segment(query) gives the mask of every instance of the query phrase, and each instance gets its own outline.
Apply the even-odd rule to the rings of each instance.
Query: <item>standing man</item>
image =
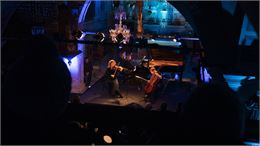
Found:
[[[87,87],[90,88],[91,86],[90,85],[92,77],[93,65],[91,59],[90,59],[86,57],[84,63],[84,71],[85,75],[84,73],[85,80],[84,80]]]
[[[118,73],[123,71],[124,70],[123,67],[116,65],[116,61],[114,60],[110,60],[108,63],[107,69],[105,73],[105,76],[108,82],[109,86],[109,91],[112,96],[117,96],[115,97],[123,98],[123,97],[120,92],[118,78],[117,80]]]

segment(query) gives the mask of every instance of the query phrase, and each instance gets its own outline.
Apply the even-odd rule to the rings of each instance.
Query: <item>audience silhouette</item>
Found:
[[[201,85],[192,93],[189,99],[184,106],[183,111],[184,120],[183,129],[184,127],[183,134],[184,138],[188,140],[187,143],[194,144],[241,144],[240,141],[242,121],[242,115],[243,109],[240,101],[238,97],[228,86],[217,83],[210,83]]]
[[[26,41],[26,50],[23,57],[19,58],[8,70],[4,79],[3,94],[3,137],[3,144],[49,144],[52,139],[52,131],[53,127],[66,108],[69,98],[71,87],[71,78],[70,73],[59,54],[55,44],[49,37],[42,35],[40,36],[34,36]]]
[[[59,143],[55,134],[60,133],[57,129],[59,118],[65,110],[69,99],[71,87],[71,77],[67,67],[60,57],[54,42],[49,38],[45,36],[35,36],[26,43],[27,50],[24,56],[12,65],[8,70],[4,79],[3,94],[3,140],[3,144],[46,144]],[[188,101],[184,105],[182,110],[178,111],[182,113],[183,121],[178,129],[178,138],[186,141],[176,141],[176,143],[189,144],[241,144],[240,142],[243,108],[237,95],[228,86],[217,83],[201,84],[191,95]],[[140,106],[135,104],[130,104],[126,107],[132,107],[136,109],[144,109]],[[167,110],[167,104],[163,103],[160,108],[163,111]],[[170,137],[165,132],[165,136]],[[78,133],[81,136],[85,135]]]

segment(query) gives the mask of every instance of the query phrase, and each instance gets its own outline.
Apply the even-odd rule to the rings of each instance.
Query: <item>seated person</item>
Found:
[[[145,99],[148,99],[153,96],[156,96],[158,92],[157,86],[159,82],[162,78],[162,77],[153,66],[152,68],[151,66],[150,70],[151,76],[146,85],[144,91],[145,89]]]

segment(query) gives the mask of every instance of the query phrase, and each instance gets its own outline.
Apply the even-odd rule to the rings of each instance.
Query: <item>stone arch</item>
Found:
[[[93,0],[86,0],[83,6],[79,16],[78,23],[79,30],[83,30],[83,28],[82,28],[84,25],[83,26],[85,18],[89,7],[92,1]]]

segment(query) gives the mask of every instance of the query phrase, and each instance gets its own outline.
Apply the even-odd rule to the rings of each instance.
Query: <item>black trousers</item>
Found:
[[[110,95],[113,96],[120,96],[122,98],[123,97],[120,92],[118,79],[113,79],[115,80],[109,80],[108,83],[108,90]]]
[[[92,77],[92,71],[88,71],[90,72],[86,72],[85,75],[85,82],[87,86],[90,85]]]

